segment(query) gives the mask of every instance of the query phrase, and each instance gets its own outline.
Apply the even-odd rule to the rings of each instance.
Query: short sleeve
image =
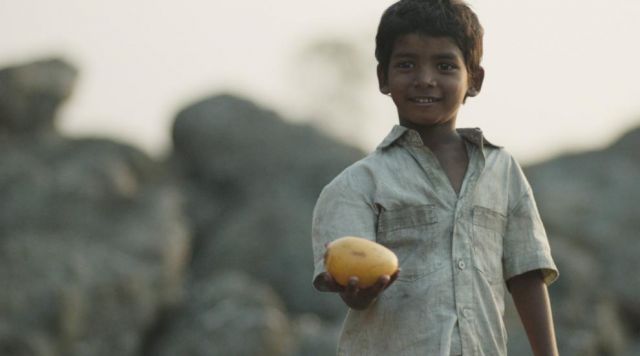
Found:
[[[547,236],[536,205],[531,188],[520,168],[516,163],[516,170],[511,184],[519,184],[521,193],[510,210],[507,217],[507,226],[504,241],[504,254],[503,264],[505,280],[533,270],[542,270],[545,284],[549,285],[556,280],[559,274],[552,257]]]
[[[314,259],[314,280],[320,273],[325,272],[324,261],[325,247],[327,243],[344,236],[355,236],[375,240],[377,215],[374,205],[368,201],[366,195],[353,188],[358,185],[353,179],[347,180],[347,175],[343,173],[323,189],[318,199],[314,210],[312,222],[312,244]]]

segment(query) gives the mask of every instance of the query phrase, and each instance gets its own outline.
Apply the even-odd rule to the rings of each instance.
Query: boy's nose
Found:
[[[414,86],[419,87],[423,86],[427,87],[431,87],[436,86],[437,83],[433,71],[428,70],[424,70],[419,72],[414,80]]]

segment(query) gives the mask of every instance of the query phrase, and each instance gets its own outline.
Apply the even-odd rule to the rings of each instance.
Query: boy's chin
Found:
[[[445,126],[449,125],[454,126],[455,124],[454,120],[441,120],[433,118],[414,118],[410,119],[400,119],[400,125],[412,128],[421,127],[425,128],[439,126]]]

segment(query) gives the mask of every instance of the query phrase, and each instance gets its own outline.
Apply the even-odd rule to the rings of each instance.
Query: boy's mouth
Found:
[[[440,98],[428,96],[421,96],[419,97],[411,97],[409,100],[416,103],[421,104],[429,104],[440,101],[442,99]]]

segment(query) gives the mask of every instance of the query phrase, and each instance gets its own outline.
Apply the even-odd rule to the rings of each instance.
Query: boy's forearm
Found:
[[[511,278],[507,283],[516,307],[520,316],[534,354],[537,356],[557,356],[558,352],[549,297],[546,286],[543,281],[541,272],[536,270]]]

